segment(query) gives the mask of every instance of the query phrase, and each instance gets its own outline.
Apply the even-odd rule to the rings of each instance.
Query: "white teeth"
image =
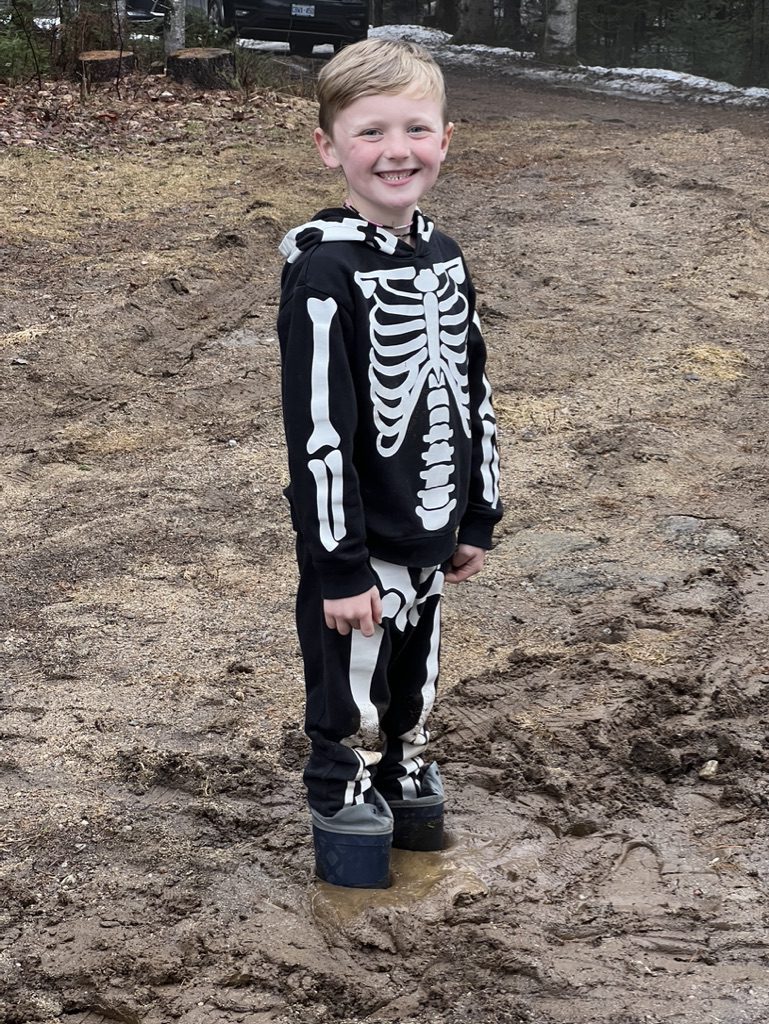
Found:
[[[398,173],[380,173],[380,177],[388,181],[398,181],[403,180],[411,176],[411,172],[402,172]]]

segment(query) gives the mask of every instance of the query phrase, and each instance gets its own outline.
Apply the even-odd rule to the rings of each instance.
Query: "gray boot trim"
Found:
[[[324,831],[341,834],[384,835],[393,831],[393,816],[387,804],[377,792],[373,791],[373,802],[352,805],[343,808],[332,816],[324,817],[311,808],[312,825]]]
[[[391,808],[396,809],[406,807],[425,807],[441,805],[444,801],[445,795],[443,781],[436,763],[432,762],[424,771],[420,779],[422,795],[414,799],[388,800]]]

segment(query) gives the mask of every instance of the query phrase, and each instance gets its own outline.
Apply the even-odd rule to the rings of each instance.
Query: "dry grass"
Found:
[[[530,428],[538,434],[559,434],[573,429],[570,410],[561,403],[556,400],[534,396],[518,395],[512,397],[506,395],[495,398],[495,411],[500,427],[516,431]]]
[[[0,347],[16,347],[37,339],[44,336],[49,328],[45,325],[39,324],[5,334],[0,335]]]
[[[683,354],[687,357],[685,368],[709,380],[726,382],[738,380],[744,376],[743,368],[748,362],[747,355],[737,350],[728,350],[715,345],[704,344],[688,347]]]

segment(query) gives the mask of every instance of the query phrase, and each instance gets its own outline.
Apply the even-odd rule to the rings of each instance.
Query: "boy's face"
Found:
[[[347,181],[349,202],[368,220],[390,226],[407,224],[422,197],[435,182],[446,154],[453,130],[453,124],[444,124],[441,104],[435,98],[414,95],[408,91],[392,95],[382,94],[361,97],[338,113],[330,136],[318,128],[313,135],[324,164],[331,168],[341,167]]]

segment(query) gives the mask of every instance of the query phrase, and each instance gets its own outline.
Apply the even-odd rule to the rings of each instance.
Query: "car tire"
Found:
[[[223,28],[225,24],[224,9],[224,0],[208,0],[207,7],[207,13],[208,21],[212,28],[219,29]]]
[[[232,29],[235,24],[234,10],[235,10],[234,0],[222,0],[223,25],[225,28]]]
[[[314,46],[314,41],[312,37],[300,35],[293,35],[289,37],[289,51],[293,56],[311,57]]]

